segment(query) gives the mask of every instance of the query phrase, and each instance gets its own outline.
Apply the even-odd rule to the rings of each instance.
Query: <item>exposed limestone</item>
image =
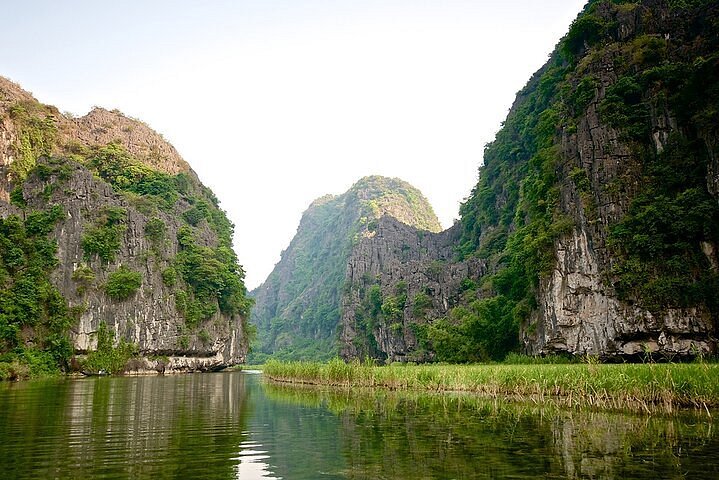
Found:
[[[144,164],[162,172],[172,175],[182,172],[189,172],[190,168],[174,147],[144,123],[138,120],[129,118],[116,110],[110,111],[96,107],[84,116],[70,119],[73,126],[68,126],[61,132],[68,136],[65,143],[75,140],[84,145],[105,145],[109,143],[119,141],[126,149],[130,153]]]
[[[137,344],[142,355],[148,357],[170,355],[184,360],[176,360],[167,365],[167,370],[180,369],[210,370],[243,362],[246,354],[246,348],[241,318],[227,318],[218,312],[202,325],[209,340],[203,342],[196,333],[187,331],[184,318],[176,309],[174,291],[163,282],[162,273],[177,253],[176,235],[182,224],[176,215],[158,210],[152,218],[160,218],[167,227],[166,237],[172,240],[164,242],[161,251],[154,249],[145,234],[145,226],[150,219],[131,205],[127,199],[76,163],[69,179],[61,181],[53,177],[44,182],[33,179],[24,184],[24,195],[30,208],[43,208],[46,204],[61,204],[65,212],[65,218],[56,225],[54,236],[58,244],[58,258],[60,266],[53,274],[53,282],[72,306],[81,306],[85,308],[71,334],[76,350],[81,353],[96,348],[95,332],[103,321],[116,336]],[[81,244],[82,234],[104,207],[121,207],[127,210],[126,227],[115,262],[104,264],[98,257],[87,262]],[[143,274],[142,287],[129,299],[120,302],[109,299],[102,288],[109,274],[117,269],[121,264]],[[81,266],[90,267],[96,276],[92,284],[84,289],[72,278],[75,270]],[[214,246],[216,239],[210,229],[204,229],[197,240],[203,245]],[[48,201],[41,194],[46,186],[55,182],[59,182]]]
[[[714,349],[713,328],[710,312],[703,308],[671,309],[659,315],[618,300],[602,280],[602,272],[595,253],[588,241],[586,232],[576,230],[570,237],[559,242],[557,246],[557,264],[552,274],[540,283],[540,303],[523,334],[523,339],[528,352],[532,354],[546,354],[567,353],[597,355],[605,357],[660,353],[670,357],[676,355],[694,355],[700,352],[710,352]]]

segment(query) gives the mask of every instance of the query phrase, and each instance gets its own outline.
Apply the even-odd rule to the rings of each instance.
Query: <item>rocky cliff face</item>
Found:
[[[716,351],[719,279],[719,201],[717,185],[717,115],[719,103],[719,8],[714,1],[679,2],[649,0],[641,2],[590,1],[548,62],[520,92],[497,139],[487,147],[479,182],[461,209],[461,221],[450,231],[420,240],[410,229],[383,222],[377,235],[362,241],[351,258],[342,316],[342,352],[347,358],[367,356],[392,360],[433,358],[450,361],[469,361],[502,357],[512,349],[538,355],[562,353],[631,358],[646,355],[669,358]],[[418,273],[432,264],[438,283]],[[425,294],[417,298],[426,310],[412,308],[417,292]]]
[[[344,359],[371,357],[389,361],[427,361],[433,359],[433,353],[418,337],[417,332],[448,312],[462,301],[462,293],[486,272],[486,262],[473,258],[457,262],[454,250],[459,234],[457,225],[439,234],[417,229],[403,223],[390,216],[382,216],[372,234],[364,237],[353,249],[348,261],[345,279],[345,292],[341,301],[340,340],[340,354]]]
[[[428,232],[441,230],[438,221],[427,201],[419,191],[402,180],[374,176],[361,179],[344,194],[337,196],[326,196],[314,201],[303,215],[297,233],[266,281],[252,293],[256,303],[253,313],[253,321],[258,327],[260,355],[254,360],[261,361],[269,354],[282,358],[326,358],[337,353],[337,329],[340,318],[340,302],[347,273],[347,262],[364,240],[376,234],[379,218],[387,215]]]
[[[246,320],[249,306],[242,281],[243,273],[231,248],[232,227],[211,192],[205,188],[174,148],[143,123],[97,107],[84,118],[68,118],[52,107],[42,105],[14,84],[0,78],[0,217],[10,224],[14,215],[24,221],[29,235],[32,231],[28,219],[45,212],[61,212],[47,233],[57,259],[49,274],[50,283],[59,292],[71,318],[67,335],[75,353],[82,355],[96,348],[98,327],[104,323],[117,339],[136,344],[142,359],[132,367],[139,370],[190,371],[216,369],[243,362],[247,351]],[[23,324],[24,313],[17,305],[20,295],[0,304],[0,324],[23,331],[22,338],[11,337],[5,344],[19,343],[27,348],[39,348],[48,342],[43,332],[49,316],[39,312]],[[0,281],[9,292],[17,290],[22,277],[5,257]]]
[[[653,208],[672,208],[675,204],[659,202],[657,196],[686,195],[690,188],[705,190],[717,200],[715,165],[716,126],[707,124],[705,115],[716,115],[694,104],[690,97],[696,96],[716,108],[716,87],[717,5],[681,8],[656,0],[617,7],[603,2],[588,14],[600,23],[613,25],[600,42],[588,48],[571,74],[570,84],[591,81],[587,105],[576,121],[576,131],[565,127],[559,135],[563,164],[560,179],[560,208],[574,219],[574,228],[555,242],[556,264],[551,273],[540,281],[538,292],[539,306],[523,330],[525,347],[532,353],[572,352],[612,356],[657,353],[672,356],[715,350],[717,313],[710,298],[699,296],[689,301],[675,301],[669,292],[661,291],[665,303],[648,298],[652,294],[622,285],[627,260],[624,246],[616,245],[618,228],[641,215],[660,221]],[[703,232],[698,235],[686,228],[682,241],[693,243],[679,274],[668,270],[632,280],[658,283],[671,275],[676,278],[696,267],[691,282],[669,281],[667,288],[689,289],[716,272],[716,211],[699,211],[709,196],[701,192],[698,202],[679,214],[699,214]],[[676,174],[669,166],[680,155],[678,170],[698,168],[700,181],[691,184],[696,178],[682,178],[683,185],[659,190],[668,179],[656,179],[652,169],[661,164],[661,176]],[[613,118],[610,108],[624,109],[629,106],[645,118]],[[681,256],[659,250],[653,252],[671,263]],[[648,235],[672,235],[668,231],[651,232],[651,226],[639,234]],[[690,78],[685,84],[672,76],[681,71]],[[695,71],[687,65],[705,62],[709,64]],[[631,259],[652,262],[649,253]],[[655,206],[641,197],[654,196]],[[650,190],[643,182],[654,183]],[[621,105],[617,105],[616,97],[621,96]],[[666,224],[657,228],[671,230]],[[669,222],[683,222],[680,217]],[[693,75],[702,76],[696,83]]]

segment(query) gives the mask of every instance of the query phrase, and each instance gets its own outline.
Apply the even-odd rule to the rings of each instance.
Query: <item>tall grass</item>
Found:
[[[325,363],[269,361],[264,368],[264,375],[273,381],[349,387],[377,387],[402,390],[439,391],[465,391],[496,398],[524,399],[535,402],[549,402],[571,407],[588,406],[606,409],[625,409],[648,412],[659,411],[670,413],[682,408],[697,408],[710,413],[709,409],[719,407],[719,365],[702,363],[681,364],[532,364],[450,365],[401,365],[377,366],[372,363],[346,363],[338,358]]]

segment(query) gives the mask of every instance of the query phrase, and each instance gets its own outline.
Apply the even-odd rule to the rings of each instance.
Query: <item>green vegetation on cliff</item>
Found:
[[[118,269],[109,274],[105,287],[105,291],[108,296],[116,300],[125,300],[130,298],[140,287],[142,283],[142,274],[138,272],[131,270],[122,264]]]
[[[243,281],[244,273],[238,264],[236,255],[232,249],[224,246],[214,248],[197,245],[191,228],[185,225],[178,233],[179,252],[175,259],[173,271],[178,272],[188,288],[176,291],[175,296],[177,307],[184,315],[188,326],[195,327],[215,314],[218,308],[223,314],[247,317],[252,303],[246,296]]]
[[[125,371],[128,361],[138,355],[137,346],[121,338],[116,344],[114,334],[107,326],[104,322],[101,322],[96,333],[96,349],[88,353],[82,364],[82,371],[96,373],[101,372],[112,374],[121,374]]]
[[[58,290],[50,281],[50,274],[57,266],[57,244],[50,236],[56,223],[63,215],[63,208],[55,204],[46,211],[30,212],[24,220],[15,215],[0,219],[0,379],[14,379],[49,374],[57,371],[58,366],[66,366],[72,352],[68,330],[73,321],[66,302]]]
[[[75,147],[76,157],[86,165],[97,175],[125,194],[141,211],[150,214],[157,209],[173,211],[182,203],[188,206],[180,207],[184,224],[176,235],[179,248],[177,256],[166,270],[165,283],[176,283],[178,276],[171,272],[178,272],[185,286],[177,285],[175,296],[177,308],[184,316],[189,327],[194,329],[203,321],[210,319],[218,310],[224,314],[247,317],[252,303],[247,296],[243,281],[244,273],[232,248],[233,226],[219,206],[216,198],[209,189],[194,184],[185,172],[172,176],[155,170],[134,159],[120,144],[110,144],[105,146],[90,149]],[[95,249],[112,258],[112,241],[117,239],[120,219],[103,215],[108,219],[88,232],[89,242],[96,236],[107,241],[98,243],[99,247]],[[166,225],[160,220],[154,217],[146,225],[144,234],[151,240],[154,250],[159,251],[159,244],[165,237]],[[197,233],[206,223],[218,237],[218,246],[209,247],[197,243]]]
[[[546,66],[524,87],[495,141],[487,146],[478,184],[461,208],[460,255],[487,259],[495,273],[483,279],[469,301],[451,310],[447,318],[433,324],[425,333],[439,360],[464,362],[500,358],[519,347],[519,329],[535,309],[539,283],[555,264],[555,241],[572,230],[578,221],[561,197],[575,188],[589,225],[600,223],[596,200],[600,188],[617,204],[629,201],[627,213],[610,224],[607,234],[601,232],[614,259],[605,281],[624,300],[655,312],[669,308],[707,306],[717,319],[719,278],[705,250],[719,244],[719,204],[706,187],[712,146],[716,144],[719,106],[719,70],[717,12],[708,2],[670,2],[669,7],[683,11],[674,19],[670,36],[642,32],[624,39],[618,30],[624,15],[634,15],[651,31],[658,11],[666,7],[660,3],[592,1],[575,21]],[[622,160],[626,173],[609,186],[590,182],[590,172],[563,148],[563,141],[575,134],[596,100],[599,121],[618,131],[620,141],[630,149],[631,158]],[[610,61],[615,80],[609,85],[600,85],[592,70],[601,61]],[[661,122],[666,114],[675,124],[668,139],[662,140]]]
[[[82,238],[81,241],[86,260],[90,260],[95,255],[100,258],[103,262],[108,263],[113,261],[121,246],[122,237],[126,229],[125,220],[127,213],[124,208],[116,207],[107,207],[102,209],[93,225],[88,225]]]
[[[88,308],[88,301],[117,305],[131,298],[142,288],[152,294],[154,272],[158,270],[174,301],[178,317],[185,319],[183,338],[191,334],[205,343],[210,340],[201,324],[219,311],[228,322],[236,322],[238,316],[244,324],[241,338],[247,342],[249,309],[252,303],[246,294],[243,271],[232,248],[233,225],[219,207],[217,198],[196,177],[177,156],[169,159],[158,156],[139,159],[120,140],[104,145],[88,143],[79,125],[66,118],[53,107],[42,105],[27,94],[14,94],[20,99],[0,113],[16,135],[16,142],[7,150],[14,158],[9,169],[10,200],[20,214],[0,219],[0,378],[19,378],[66,370],[73,351],[69,337],[70,328]],[[63,244],[61,235],[74,235],[75,224],[79,227],[82,264],[61,265],[56,257],[58,243]],[[71,205],[79,199],[87,204],[64,215],[63,204]],[[168,238],[168,222],[172,223],[173,232],[181,229],[183,239]],[[148,143],[160,137],[145,127]],[[117,113],[109,121],[133,122]],[[112,195],[97,193],[108,183]],[[106,294],[97,299],[95,287]],[[68,291],[63,281],[68,278],[72,280]],[[177,163],[164,169],[163,161]],[[110,342],[122,344],[123,340],[110,338]],[[174,259],[166,252],[178,251]],[[165,145],[165,151],[174,152],[171,146]],[[81,191],[73,191],[73,185],[78,185]],[[180,172],[171,175],[163,170]],[[127,238],[137,234],[144,238]]]
[[[35,166],[38,157],[51,155],[57,136],[57,126],[49,108],[37,102],[27,101],[21,101],[10,107],[9,114],[16,126],[18,139],[16,145],[17,157],[10,167],[10,171],[13,181],[23,181]]]
[[[345,282],[346,264],[352,248],[364,235],[373,235],[377,219],[384,215],[389,215],[409,225],[435,232],[440,231],[440,225],[430,205],[419,191],[403,180],[372,176],[361,179],[342,195],[323,197],[313,202],[303,216],[296,235],[282,255],[281,260],[264,283],[252,293],[257,302],[253,314],[253,321],[258,327],[258,345],[250,361],[261,362],[269,356],[286,359],[327,359],[336,354],[336,329],[340,316],[340,300]]]

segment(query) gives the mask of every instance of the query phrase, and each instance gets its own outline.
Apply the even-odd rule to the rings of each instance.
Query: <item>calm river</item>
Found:
[[[193,479],[377,479],[566,478],[649,479],[668,478],[719,479],[719,436],[708,416],[650,417],[612,413],[580,412],[480,400],[465,396],[439,396],[373,391],[350,392],[278,386],[264,383],[260,375],[237,372],[162,377],[65,379],[0,385],[0,479],[93,479],[104,478]]]

